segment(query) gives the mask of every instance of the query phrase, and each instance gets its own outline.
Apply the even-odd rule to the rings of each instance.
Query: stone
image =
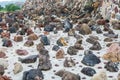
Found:
[[[50,25],[46,25],[44,28],[44,31],[50,32],[54,30],[55,25],[49,24]]]
[[[71,58],[65,58],[64,65],[64,67],[72,67],[76,65],[73,59]]]
[[[80,45],[82,44],[79,44],[75,43],[74,48],[75,46],[75,49],[81,50],[85,49]]]
[[[91,34],[92,32],[90,28],[87,24],[84,23],[84,25],[83,23],[79,31],[80,34],[85,35]]]
[[[37,40],[38,38],[38,36],[37,35],[33,33],[34,34],[30,34],[28,37],[28,40]]]
[[[41,40],[40,38],[41,43],[43,43],[45,45],[50,45],[50,41],[47,36],[43,35],[41,35]]]
[[[36,48],[37,48],[37,51],[40,51],[45,48],[43,43],[39,43]]]
[[[36,62],[38,55],[31,55],[29,56],[24,58],[20,58],[19,56],[18,60],[23,63],[32,63]]]
[[[5,39],[2,40],[3,42],[2,46],[8,47],[12,47],[13,45],[11,40],[3,38]]]
[[[105,38],[104,41],[107,42],[112,42],[114,40],[110,38]]]
[[[89,66],[95,66],[95,65],[100,63],[101,62],[99,58],[95,55],[92,53],[88,51],[88,53],[85,53],[85,55],[82,60],[81,62],[86,65]]]
[[[44,78],[44,76],[41,70],[39,69],[30,69],[29,71],[25,71],[23,74],[23,76],[22,80],[43,80]]]
[[[75,30],[74,29],[70,29],[68,33],[68,36],[74,36],[75,34]]]
[[[15,63],[14,66],[14,71],[13,69],[14,74],[16,74],[20,73],[23,69],[22,65],[19,63]]]
[[[0,51],[0,58],[4,58],[6,55],[4,52]]]
[[[118,30],[120,30],[120,22],[118,23],[117,23],[113,25],[113,29]]]
[[[102,28],[96,28],[96,33],[98,34],[102,34],[103,33],[101,29]]]
[[[93,38],[88,38],[87,37],[86,42],[93,44],[94,44],[98,41]]]
[[[4,66],[0,65],[0,75],[2,75],[5,73],[4,69],[5,71]]]
[[[95,42],[93,45],[93,46],[90,47],[90,50],[101,50],[102,48],[99,42]]]
[[[58,39],[57,42],[58,46],[67,46],[67,43],[63,37],[62,37]]]
[[[57,51],[61,48],[57,45],[54,45],[52,49],[52,50]]]
[[[91,35],[91,36],[88,37],[91,38],[95,40],[99,40],[99,38],[100,37],[96,36]]]
[[[70,55],[76,55],[78,51],[74,46],[70,46],[67,50],[67,53]]]
[[[28,28],[26,32],[27,34],[28,35],[29,35],[34,33],[32,29],[30,28]]]
[[[48,50],[44,49],[41,49],[39,52],[39,57],[46,56],[49,60],[50,56]]]
[[[112,72],[118,72],[119,71],[118,64],[118,63],[113,62],[109,61],[108,63],[107,61],[107,65],[106,63],[104,68],[108,69],[107,70],[107,71]]]
[[[22,56],[23,55],[27,55],[28,53],[28,51],[27,50],[17,49],[16,52],[17,54]]]
[[[1,34],[1,38],[11,39],[10,38],[10,33],[7,31],[3,31]]]
[[[103,19],[99,19],[98,21],[97,19],[97,24],[100,25],[105,25],[106,21]]]
[[[56,54],[56,59],[60,59],[64,58],[65,54],[65,53],[63,49],[59,49]]]
[[[120,80],[120,72],[117,77],[117,80]]]
[[[108,80],[107,77],[107,75],[105,71],[103,70],[95,74],[94,75],[91,79],[92,80]]]
[[[14,35],[14,40],[15,42],[19,42],[23,41],[23,37],[20,35],[16,35],[15,37]]]
[[[118,38],[118,34],[116,34],[111,30],[109,30],[108,33],[102,34],[105,36],[111,38]]]
[[[25,46],[30,47],[34,45],[34,42],[31,40],[29,40],[25,42],[24,45]]]
[[[7,61],[7,60],[0,58],[0,66],[1,64],[4,68],[5,70],[9,65]]]
[[[10,27],[9,29],[10,33],[16,33],[17,31],[18,30],[14,27]]]
[[[61,79],[63,80],[81,80],[81,77],[77,74],[75,74],[65,70],[60,70],[54,74],[63,78]]]
[[[5,75],[4,76],[0,75],[0,80],[11,80],[11,78]]]
[[[76,34],[73,36],[78,40],[84,38],[80,35]]]
[[[96,72],[93,68],[88,67],[84,67],[81,71],[82,73],[88,76],[92,76],[97,73]]]

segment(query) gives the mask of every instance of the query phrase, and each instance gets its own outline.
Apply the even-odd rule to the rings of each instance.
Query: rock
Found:
[[[81,71],[82,73],[88,76],[92,76],[97,73],[96,72],[94,69],[88,67],[84,67]]]
[[[8,61],[4,60],[5,59],[0,59],[0,66],[1,64],[4,68],[5,69],[9,66]]]
[[[32,69],[28,71],[26,71],[23,73],[23,77],[22,80],[43,80],[44,78],[44,76],[40,69]]]
[[[41,49],[39,52],[39,57],[44,56],[45,56],[49,59],[50,58],[48,50],[44,49]]]
[[[92,77],[91,80],[108,80],[107,77],[107,75],[105,71],[101,71],[99,72]]]
[[[97,36],[92,36],[94,35],[88,37],[91,38],[95,40],[99,40],[99,37]]]
[[[103,19],[99,19],[97,22],[98,25],[105,25],[106,21]]]
[[[67,50],[67,53],[70,55],[76,55],[78,51],[74,46],[70,46]]]
[[[34,33],[31,28],[28,28],[26,32],[28,34],[26,35],[34,34]]]
[[[79,75],[72,73],[68,71],[63,70],[59,70],[59,71],[54,74],[63,78],[61,79],[64,80],[81,80],[81,77]]]
[[[10,33],[16,33],[17,31],[18,30],[14,27],[10,27],[9,29]]]
[[[2,46],[8,47],[12,47],[13,45],[11,40],[7,39],[3,39],[3,45]]]
[[[107,62],[107,63],[104,68],[108,69],[107,70],[107,71],[114,72],[118,72],[119,71],[118,64],[119,63],[109,62],[111,61]]]
[[[40,38],[41,43],[43,43],[45,45],[50,45],[50,41],[47,36],[43,35],[41,35],[41,40]]]
[[[116,34],[112,31],[114,30],[109,29],[108,33],[102,34],[105,36],[111,38],[118,38],[118,34]]]
[[[80,35],[76,34],[73,36],[78,40],[84,38]]]
[[[23,37],[21,35],[17,35],[15,36],[14,37],[14,41],[19,42],[23,41]]]
[[[44,31],[50,32],[54,30],[55,25],[49,24],[50,25],[46,25],[44,28]]]
[[[120,72],[117,77],[118,80],[120,80]]]
[[[31,40],[29,40],[25,42],[24,45],[25,46],[30,47],[34,45],[34,42]]]
[[[54,45],[52,49],[52,50],[57,51],[61,48],[60,47],[56,45]]]
[[[32,63],[36,62],[38,55],[31,55],[25,58],[18,58],[19,61],[23,63]]]
[[[75,34],[75,30],[74,29],[70,29],[68,33],[68,36],[74,36]]]
[[[64,58],[65,54],[65,53],[63,49],[59,49],[56,54],[56,59],[60,59]]]
[[[81,33],[83,35],[87,35],[92,33],[91,29],[90,28],[87,24],[82,24],[81,29],[80,27],[79,33]]]
[[[2,75],[5,73],[4,69],[5,71],[4,66],[0,65],[0,75]]]
[[[34,34],[30,34],[28,37],[28,40],[37,40],[38,38],[38,36],[37,35],[33,33]]]
[[[4,58],[6,55],[4,52],[0,51],[0,58]]]
[[[27,55],[28,53],[28,51],[27,50],[17,49],[16,52],[18,55]]]
[[[14,71],[13,69],[14,74],[16,74],[22,71],[23,69],[22,65],[19,63],[15,63],[14,66]]]
[[[67,43],[63,37],[62,37],[58,39],[57,42],[58,46],[67,46]]]
[[[71,58],[65,58],[64,65],[64,67],[72,67],[76,65],[73,59]]]
[[[1,38],[11,39],[10,38],[10,33],[7,31],[3,31],[1,34]]]
[[[107,42],[111,42],[114,41],[110,38],[105,38],[104,41]]]
[[[102,48],[99,42],[95,42],[91,48],[90,46],[90,50],[101,50]]]
[[[117,23],[113,25],[113,29],[118,30],[120,30],[120,22],[118,23]]]
[[[45,48],[43,43],[39,43],[37,46],[37,50],[40,51]]]
[[[75,46],[75,49],[81,50],[85,49],[80,45],[82,44],[79,44],[75,43],[74,48]]]
[[[102,34],[103,33],[101,29],[102,28],[96,28],[96,33],[98,34]]]
[[[86,42],[93,44],[94,44],[98,41],[93,38],[88,38],[87,37]]]
[[[81,62],[86,65],[89,66],[95,66],[95,65],[100,63],[101,62],[99,58],[95,55],[93,53],[89,52],[90,53],[86,53],[85,56],[84,56],[82,61]]]
[[[113,62],[119,62],[120,60],[120,47],[118,43],[113,43],[113,45],[112,43],[108,49],[107,53],[103,55],[103,57],[105,60],[109,60]]]
[[[10,77],[9,77],[5,75],[4,76],[0,75],[0,80],[11,80]]]

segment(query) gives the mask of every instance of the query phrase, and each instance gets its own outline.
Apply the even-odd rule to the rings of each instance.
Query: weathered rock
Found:
[[[108,80],[107,77],[107,75],[105,71],[100,71],[100,72],[94,75],[91,79],[92,80]]]
[[[15,36],[14,37],[14,41],[19,42],[23,41],[23,37],[21,35],[17,35]]]
[[[1,34],[1,38],[11,39],[10,38],[10,33],[7,31],[3,31]]]
[[[26,32],[28,36],[29,35],[34,33],[31,28],[28,28]]]
[[[50,45],[50,41],[47,36],[43,35],[41,35],[41,40],[40,38],[41,43],[43,43],[45,45]]]
[[[101,29],[102,28],[96,28],[96,33],[100,34],[103,33]]]
[[[22,65],[19,63],[15,63],[14,66],[14,71],[13,69],[14,74],[16,74],[22,71],[23,69]]]
[[[13,45],[12,46],[12,41],[8,39],[5,39],[4,37],[3,41],[3,45],[2,46],[8,47],[12,47]]]
[[[5,70],[4,67],[5,66],[0,65],[0,75],[3,75],[5,71],[3,70]]]
[[[74,36],[75,34],[75,30],[74,29],[70,29],[68,33],[68,36]]]
[[[102,48],[99,42],[95,42],[91,48],[90,46],[90,50],[101,50]]]
[[[113,72],[118,72],[119,71],[118,64],[119,63],[110,62],[110,61],[105,65],[104,69],[105,67],[108,71]]]
[[[79,33],[81,33],[83,35],[87,35],[92,33],[91,29],[90,28],[87,24],[82,24],[81,29],[80,27]]]
[[[28,40],[37,40],[38,38],[38,36],[37,35],[33,33],[34,34],[30,34],[28,37]]]
[[[49,24],[50,25],[46,25],[44,28],[44,31],[50,32],[54,30],[55,25]]]
[[[45,48],[43,43],[39,43],[36,48],[37,48],[38,51],[40,51]]]
[[[83,50],[84,49],[81,44],[79,44],[75,43],[74,47],[79,50]]]
[[[63,49],[59,49],[56,54],[56,59],[60,59],[64,58],[65,54],[65,53]]]
[[[19,61],[23,63],[32,63],[36,62],[38,55],[31,55],[25,58],[18,58]]]
[[[2,59],[0,59],[0,66],[1,64],[4,68],[5,69],[9,66],[8,62],[6,60]]]
[[[44,49],[41,49],[39,52],[39,57],[44,56],[45,56],[49,59],[50,58],[48,50]]]
[[[110,38],[105,38],[104,41],[107,42],[112,42],[114,40]]]
[[[98,41],[93,38],[88,38],[87,37],[86,42],[93,44],[94,44]]]
[[[34,42],[31,40],[29,40],[25,42],[24,45],[25,46],[29,47],[34,45]]]
[[[57,51],[61,48],[60,47],[56,45],[54,45],[52,49],[52,50]]]
[[[58,39],[57,42],[58,46],[67,46],[67,43],[63,37],[62,37]]]
[[[73,36],[78,40],[84,38],[80,35],[76,34]]]
[[[81,70],[82,73],[88,76],[94,76],[92,75],[96,74],[96,72],[93,68],[85,67]]]
[[[67,53],[70,55],[76,55],[78,51],[74,46],[70,46],[67,50]]]
[[[65,58],[64,65],[64,67],[72,67],[76,65],[73,59],[71,58]]]
[[[95,66],[95,65],[100,63],[101,62],[99,58],[95,55],[92,53],[88,51],[89,52],[84,54],[86,55],[84,56],[82,61],[81,62],[86,65],[89,66]]]
[[[16,52],[18,55],[27,55],[28,53],[28,51],[27,50],[17,49]]]
[[[32,69],[28,71],[26,71],[23,73],[23,77],[22,80],[43,80],[44,78],[44,76],[40,69]]]
[[[0,58],[4,58],[6,55],[4,52],[0,51]]]
[[[61,79],[63,80],[81,80],[81,77],[78,75],[64,70],[59,70],[59,71],[54,74],[63,78]]]

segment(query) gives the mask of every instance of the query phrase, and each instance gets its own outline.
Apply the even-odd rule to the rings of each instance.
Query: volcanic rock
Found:
[[[70,46],[67,50],[67,53],[70,55],[76,55],[78,51],[74,46]]]
[[[59,70],[59,71],[54,74],[63,78],[61,79],[64,80],[81,80],[81,77],[79,75],[72,73],[68,71],[63,70]]]
[[[63,49],[59,49],[56,54],[56,59],[60,59],[64,58],[65,54],[65,53]]]
[[[14,37],[14,41],[19,42],[23,41],[23,37],[21,35],[17,35],[15,36]]]
[[[57,51],[61,48],[60,47],[56,45],[54,45],[52,49],[52,50]]]
[[[29,40],[25,42],[24,45],[25,46],[29,47],[34,45],[34,42],[31,40]]]
[[[0,65],[0,75],[3,75],[5,71],[3,70],[5,70],[4,67],[5,66]]]
[[[64,67],[72,67],[76,65],[73,59],[71,58],[65,58],[64,65]]]
[[[38,38],[38,36],[37,35],[33,33],[34,34],[30,34],[28,37],[28,40],[37,40]]]
[[[12,47],[13,45],[12,46],[12,41],[8,39],[5,38],[1,41],[3,41],[3,45],[2,46],[8,47]]]
[[[28,71],[26,71],[23,73],[23,77],[22,80],[43,80],[44,78],[44,76],[40,69],[32,69]]]
[[[14,74],[16,74],[22,71],[23,69],[22,65],[19,63],[15,63],[14,66],[14,71],[13,69]]]
[[[58,46],[67,46],[67,43],[63,37],[62,37],[58,39],[57,42]]]
[[[94,69],[88,67],[84,67],[81,71],[82,73],[89,76],[92,76],[97,73],[96,72]]]
[[[32,63],[36,62],[38,55],[31,55],[25,58],[19,58],[18,60],[23,63]]]
[[[17,49],[16,52],[18,55],[27,55],[28,53],[28,51],[27,50]]]
[[[43,43],[45,45],[50,45],[50,41],[47,36],[43,35],[41,35],[41,40],[40,38],[41,43]]]

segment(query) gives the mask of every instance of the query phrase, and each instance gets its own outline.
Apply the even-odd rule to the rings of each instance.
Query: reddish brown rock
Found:
[[[59,49],[56,54],[56,58],[59,59],[64,58],[65,53],[63,49]]]
[[[37,35],[33,33],[34,34],[30,34],[28,37],[28,40],[37,40],[38,38],[38,36]]]
[[[16,52],[18,55],[27,55],[28,54],[27,50],[17,49]]]
[[[16,35],[15,37],[14,35],[14,40],[15,42],[19,42],[23,41],[23,37],[20,35]]]
[[[4,58],[6,55],[4,52],[0,51],[0,58]]]
[[[28,30],[27,28],[27,35],[33,34],[34,33],[30,27]]]
[[[6,31],[5,31],[1,33],[1,38],[5,38],[9,39],[10,37],[10,33]]]
[[[11,80],[10,77],[6,76],[4,76],[0,75],[0,80]]]
[[[104,41],[107,42],[111,42],[114,41],[110,38],[105,38]]]

